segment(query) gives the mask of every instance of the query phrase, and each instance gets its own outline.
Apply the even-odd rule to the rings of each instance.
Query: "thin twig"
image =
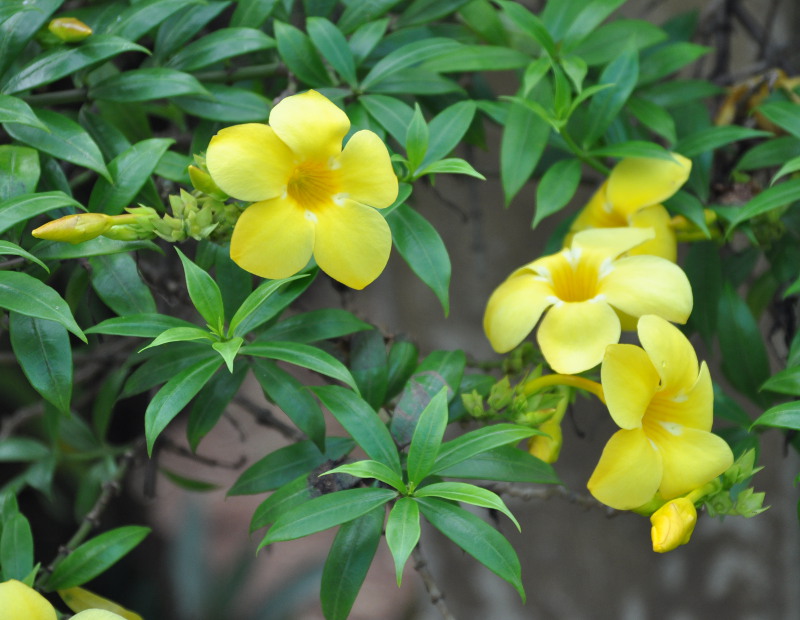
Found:
[[[242,455],[235,461],[224,461],[198,454],[175,442],[164,434],[160,438],[163,449],[171,452],[180,456],[208,466],[232,470],[237,470],[244,466],[247,461],[246,456]]]
[[[412,550],[412,557],[414,561],[414,568],[422,579],[430,598],[431,602],[439,611],[445,620],[456,620],[455,616],[451,613],[445,602],[445,595],[438,586],[432,574],[428,568],[427,562],[423,556],[419,544]]]
[[[285,437],[293,441],[299,441],[305,439],[305,435],[302,432],[278,419],[270,409],[253,401],[247,397],[241,394],[237,394],[234,398],[234,402],[247,410],[254,418],[259,425],[265,426],[273,428],[279,432]]]
[[[586,509],[600,509],[609,517],[616,515],[620,512],[603,504],[590,495],[577,493],[559,485],[543,487],[532,487],[503,482],[485,484],[485,487],[499,495],[504,495],[525,501],[540,500],[545,500],[555,497],[563,498],[569,502],[580,506]]]

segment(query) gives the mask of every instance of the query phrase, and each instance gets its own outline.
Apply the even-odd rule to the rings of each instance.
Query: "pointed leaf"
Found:
[[[107,319],[85,330],[85,333],[96,333],[109,335],[130,336],[146,338],[154,338],[166,330],[176,327],[196,328],[197,326],[176,317],[154,313],[141,313]]]
[[[532,224],[532,228],[536,227],[543,218],[556,213],[569,203],[576,191],[581,178],[581,162],[577,159],[566,159],[553,164],[542,177],[536,190],[536,210]]]
[[[240,336],[244,335],[245,331],[239,329],[240,324],[256,310],[263,303],[274,293],[285,284],[294,280],[308,277],[308,274],[299,274],[289,278],[265,281],[252,292],[237,309],[230,322],[228,332],[230,335]]]
[[[33,571],[34,559],[33,537],[29,521],[25,516],[18,512],[2,522],[2,536],[0,536],[0,566],[2,566],[2,576],[4,580],[23,580]]]
[[[282,514],[312,499],[312,489],[309,479],[309,474],[303,473],[293,480],[286,483],[275,491],[256,508],[250,523],[250,532],[272,524]]]
[[[515,104],[510,107],[506,123],[503,129],[500,160],[501,166],[501,177],[507,207],[513,198],[528,180],[533,172],[544,150],[551,130],[550,125],[529,108],[523,105]]]
[[[168,328],[162,332],[150,343],[141,349],[140,352],[150,348],[173,342],[186,341],[203,340],[201,339],[211,340],[212,336],[208,330],[200,328],[196,326],[177,326]]]
[[[596,93],[590,102],[588,112],[589,122],[582,142],[587,145],[593,145],[603,134],[622,109],[636,85],[639,69],[637,51],[629,47],[620,53],[618,57],[608,64],[599,77],[598,85],[613,84],[613,88],[609,88]]]
[[[47,272],[49,273],[49,269],[46,264],[30,253],[22,249],[19,245],[6,241],[0,240],[0,255],[9,255],[18,256],[35,263]]]
[[[235,337],[231,339],[215,342],[211,345],[214,350],[217,351],[225,362],[230,373],[233,373],[233,365],[237,355],[244,341],[241,337]]]
[[[73,207],[86,210],[80,203],[60,191],[33,193],[7,199],[0,202],[0,233],[4,232],[16,224],[27,220],[43,213],[66,207]]]
[[[319,17],[308,17],[306,24],[307,30],[312,42],[319,52],[330,64],[339,75],[351,86],[355,86],[357,81],[354,58],[342,31],[325,18]]]
[[[211,276],[184,255],[179,249],[175,248],[183,265],[188,292],[193,304],[198,312],[205,320],[211,329],[221,335],[224,319],[224,306],[219,288]]]
[[[209,93],[198,80],[190,74],[172,69],[159,67],[136,69],[113,75],[92,86],[89,91],[89,98],[120,102],[139,102],[184,95],[204,95]]]
[[[498,424],[474,430],[441,445],[432,473],[437,473],[447,468],[467,460],[483,452],[489,451],[501,446],[517,443],[532,436],[541,433],[529,427],[510,424]]]
[[[493,492],[472,484],[457,482],[444,482],[427,485],[416,490],[414,497],[435,497],[479,506],[499,511],[508,516],[520,532],[521,530],[519,523],[499,496]]]
[[[166,63],[168,67],[187,72],[195,71],[229,58],[275,47],[275,40],[256,28],[243,27],[239,28],[223,28],[216,30],[185,46]]]
[[[330,77],[316,49],[307,35],[293,26],[276,20],[274,24],[275,35],[280,56],[291,72],[304,82],[313,87],[328,86],[332,85]]]
[[[340,381],[357,391],[357,386],[348,369],[334,357],[322,350],[314,346],[292,342],[255,342],[240,349],[242,354],[279,360],[300,366]]]
[[[800,401],[793,401],[778,405],[767,410],[752,423],[750,430],[757,426],[765,426],[790,429],[795,430],[800,430]]]
[[[407,467],[410,488],[413,490],[424,478],[430,474],[439,451],[448,420],[447,405],[447,387],[440,390],[431,400],[419,417],[409,448]]]
[[[550,464],[544,462],[525,451],[511,446],[503,446],[489,451],[479,453],[467,460],[438,470],[437,475],[448,477],[481,480],[495,480],[507,482],[521,482],[543,484],[561,484],[560,480]]]
[[[389,514],[386,526],[386,540],[393,557],[395,566],[397,585],[401,585],[403,569],[412,551],[419,541],[420,535],[419,505],[413,498],[403,497],[396,502]]]
[[[88,260],[92,268],[90,277],[93,288],[106,305],[119,315],[150,313],[156,313],[156,303],[148,286],[143,282],[134,258],[128,252],[94,257]]]
[[[343,465],[325,472],[324,476],[339,473],[345,473],[352,476],[360,478],[371,478],[383,482],[404,494],[408,491],[401,477],[388,466],[380,462],[372,460],[365,460]]]
[[[350,370],[359,387],[362,398],[367,401],[372,408],[376,410],[383,406],[386,400],[386,391],[388,379],[388,359],[383,334],[376,329],[357,333],[351,338],[350,353]]]
[[[304,343],[311,343],[336,338],[354,333],[374,329],[371,325],[359,319],[350,312],[336,308],[324,308],[294,315],[275,324],[263,331],[259,336],[259,340],[275,341],[274,340]]]

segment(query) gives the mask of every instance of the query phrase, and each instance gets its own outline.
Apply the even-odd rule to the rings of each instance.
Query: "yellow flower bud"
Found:
[[[665,553],[689,542],[697,520],[697,513],[694,504],[688,499],[684,497],[679,497],[668,502],[651,515],[651,535],[654,552]]]
[[[536,435],[530,438],[528,444],[528,449],[529,453],[547,463],[554,463],[558,459],[563,442],[563,438],[561,426],[561,418],[557,416],[548,420],[539,426],[539,430],[548,435]]]
[[[32,231],[33,236],[42,239],[78,244],[101,235],[113,226],[114,221],[111,216],[99,213],[80,213],[63,217],[49,222]]]
[[[78,42],[84,40],[92,34],[92,29],[87,25],[78,19],[70,17],[62,17],[51,20],[48,25],[48,30],[62,41],[67,42]]]
[[[42,595],[32,588],[17,580],[12,579],[0,584],[0,620],[13,620],[17,619],[34,620],[56,620],[57,616],[54,608]]]

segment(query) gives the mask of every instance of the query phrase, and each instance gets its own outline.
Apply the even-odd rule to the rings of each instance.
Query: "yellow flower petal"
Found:
[[[483,321],[484,331],[493,349],[499,353],[505,353],[520,344],[533,329],[546,308],[553,303],[553,289],[540,278],[530,273],[517,271],[495,290],[488,301]]]
[[[392,166],[388,150],[383,142],[374,132],[363,130],[355,133],[347,143],[339,159],[340,188],[353,200],[377,208],[389,207],[398,196],[398,182]]]
[[[374,209],[349,200],[344,200],[341,205],[333,203],[325,208],[316,211],[317,222],[315,243],[313,253],[319,267],[332,278],[354,289],[362,289],[376,279],[383,270],[389,258],[392,241],[391,232],[383,216]]]
[[[692,308],[692,292],[688,279],[683,271],[676,265],[664,259],[653,256],[629,256],[616,261],[613,266],[599,284],[599,292],[605,295],[609,304],[629,315],[638,317],[647,314],[654,314],[675,322],[684,323],[688,318]]]
[[[71,620],[126,620],[121,616],[108,610],[96,609],[89,609],[81,612],[73,616]]]
[[[681,425],[699,430],[710,431],[713,423],[713,387],[707,365],[703,361],[695,385],[684,393],[670,394],[660,391],[656,400],[651,406],[654,410],[658,408],[657,416],[664,421]]]
[[[314,223],[303,210],[290,200],[278,198],[255,203],[245,209],[235,226],[231,242],[230,254],[235,263],[247,271],[265,278],[274,279],[288,277],[296,273],[306,266],[312,255],[314,243]]]
[[[314,90],[310,90],[304,93],[287,97],[278,103],[272,110],[269,117],[269,123],[279,137],[300,159],[326,162],[329,158],[338,156],[342,149],[342,140],[349,130],[350,122],[345,113],[327,98]]]
[[[75,613],[82,612],[89,610],[105,610],[108,612],[113,612],[113,618],[121,618],[124,620],[142,620],[141,616],[109,600],[81,587],[73,587],[63,590],[59,590],[58,593],[66,605]]]
[[[655,233],[655,238],[630,250],[629,255],[650,255],[659,256],[675,263],[677,259],[677,239],[671,224],[671,217],[663,205],[657,204],[640,210],[630,216],[629,221],[631,226],[639,228],[652,228]]]
[[[626,344],[612,344],[606,348],[601,367],[601,381],[606,404],[615,423],[623,429],[633,429],[641,426],[642,420],[653,396],[659,386],[659,377],[649,358],[642,348]]]
[[[627,510],[640,506],[649,501],[657,491],[662,475],[661,457],[645,435],[642,429],[619,430],[610,438],[590,479],[587,486],[592,495],[601,502],[616,509]]]
[[[585,302],[559,303],[548,310],[537,333],[537,339],[542,353],[548,363],[556,373],[567,374],[575,374],[589,369],[600,363],[607,345],[619,342],[620,326],[619,319],[610,306],[604,302],[584,301]]]
[[[614,168],[609,176],[606,197],[616,211],[627,216],[644,207],[660,203],[673,195],[687,181],[691,168],[691,160],[673,152],[674,160],[650,158],[629,158],[621,160]]]
[[[688,340],[678,328],[662,318],[652,315],[647,315],[639,318],[638,329],[639,339],[643,348],[660,376],[662,392],[666,394],[684,394],[692,388],[697,380],[699,370],[697,356],[694,349]]]
[[[57,616],[54,608],[42,595],[32,588],[17,580],[11,579],[0,584],[0,620],[57,620]]]
[[[294,156],[290,150],[278,137],[273,129],[264,124],[248,123],[222,129],[210,140],[206,155],[206,163],[212,179],[223,191],[237,199],[248,201],[259,201],[277,197],[285,193],[288,180],[294,168]]]
[[[595,228],[579,232],[573,238],[571,248],[578,248],[582,251],[601,253],[604,257],[614,258],[653,238],[655,234],[652,229],[628,228]]]
[[[570,229],[572,231],[579,231],[594,228],[606,228],[625,227],[629,224],[624,216],[614,211],[612,205],[607,200],[607,187],[608,181],[605,181],[593,195],[589,201],[583,208],[573,222]]]
[[[662,457],[663,467],[663,475],[659,488],[661,495],[666,499],[677,497],[702,486],[728,469],[733,464],[733,457],[730,447],[723,439],[709,432],[675,425],[663,424],[655,421],[646,428],[647,435],[656,445]]]

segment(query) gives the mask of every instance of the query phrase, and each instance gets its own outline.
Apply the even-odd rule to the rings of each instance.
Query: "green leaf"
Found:
[[[710,52],[712,48],[687,42],[680,41],[662,46],[643,58],[638,83],[641,86],[655,82],[672,74]]]
[[[301,504],[306,502],[312,498],[309,480],[309,474],[303,473],[293,480],[283,485],[274,492],[256,508],[250,523],[250,532],[268,526],[276,520],[279,515]]]
[[[509,48],[485,45],[465,45],[440,55],[424,63],[422,69],[439,73],[485,71],[494,71],[515,69],[527,66],[530,62],[530,56],[518,51]]]
[[[236,335],[244,335],[256,329],[279,314],[304,292],[313,282],[318,271],[314,270],[309,277],[290,282],[285,286],[280,288],[261,304],[239,324]]]
[[[353,463],[342,465],[326,472],[321,475],[330,475],[338,473],[344,473],[355,477],[364,478],[370,478],[381,481],[394,488],[401,493],[407,493],[407,488],[401,477],[396,472],[386,465],[380,462],[372,460],[364,460]]]
[[[55,290],[33,277],[25,273],[8,271],[0,271],[0,307],[20,313],[27,316],[54,321],[59,323],[86,343],[86,338],[74,319],[67,303]]]
[[[432,37],[407,44],[389,53],[375,64],[361,82],[361,90],[366,91],[374,90],[374,86],[382,82],[397,72],[415,65],[419,65],[444,53],[460,48],[460,44],[449,38]],[[421,75],[420,70],[416,74]]]
[[[89,98],[121,102],[138,102],[184,95],[201,95],[209,93],[193,75],[172,69],[156,67],[151,67],[123,72],[105,79],[91,87],[89,91]]]
[[[719,303],[722,291],[722,281],[721,277],[722,261],[718,247],[715,243],[705,242],[701,243],[692,243],[684,264],[684,269],[691,283],[693,294],[693,310],[688,323],[698,331],[707,345],[711,344],[713,336],[717,330],[717,319]]]
[[[136,262],[130,254],[120,253],[89,258],[89,262],[92,268],[91,277],[92,286],[102,300],[107,305],[118,315],[141,314],[145,313],[152,314],[156,313],[156,304],[150,290],[141,279]]]
[[[786,136],[769,140],[756,145],[746,151],[736,165],[735,170],[741,170],[745,171],[778,166],[800,156],[800,140],[790,136]]]
[[[421,498],[416,500],[425,518],[443,534],[501,578],[513,585],[524,602],[525,594],[521,581],[521,567],[514,549],[504,536],[478,517],[445,501],[433,498]]]
[[[326,308],[294,315],[271,326],[259,335],[259,340],[271,341],[275,340],[305,343],[311,343],[323,340],[332,339],[362,331],[373,329],[371,325],[359,319],[349,312],[338,308]]]
[[[321,451],[325,449],[325,421],[322,411],[309,390],[301,382],[269,360],[256,358],[251,361],[253,372],[267,397],[274,401],[299,429],[314,442]]]
[[[674,79],[667,81],[655,83],[639,90],[641,96],[651,102],[665,108],[680,107],[690,103],[725,93],[721,88],[705,80],[689,80]]]
[[[261,27],[271,14],[278,0],[241,0],[236,3],[236,8],[231,19],[231,26],[241,26],[245,25],[257,28]]]
[[[186,490],[194,492],[206,492],[216,490],[220,488],[220,484],[211,483],[206,481],[188,477],[177,474],[163,467],[159,467],[159,472],[165,476],[168,480],[180,488]]]
[[[338,28],[344,33],[348,34],[358,27],[385,14],[390,8],[399,2],[399,0],[371,0],[367,2],[356,0],[344,3],[347,5],[337,23]]]
[[[411,491],[431,473],[439,451],[448,420],[447,407],[447,388],[444,387],[432,398],[420,415],[409,447],[407,465],[409,483]]]
[[[481,453],[490,451],[498,447],[516,443],[540,433],[529,427],[510,424],[498,424],[471,431],[457,438],[444,443],[440,448],[436,461],[432,469],[432,473],[436,473],[473,458]]]
[[[386,426],[375,411],[366,402],[351,391],[338,386],[320,386],[311,388],[323,404],[364,451],[370,459],[383,463],[392,469],[397,475],[401,475],[400,461],[398,451],[393,439]]]
[[[50,110],[37,110],[37,116],[46,129],[15,123],[5,123],[4,128],[15,139],[32,147],[36,148],[57,158],[95,171],[107,180],[112,181],[99,148],[86,131],[79,125],[65,116]]]
[[[550,125],[526,106],[517,104],[510,107],[508,117],[503,130],[500,158],[501,178],[505,199],[506,207],[528,180],[540,159],[546,145],[551,130]]]
[[[757,426],[765,426],[790,429],[795,430],[800,430],[800,401],[790,401],[792,402],[783,403],[767,410],[752,423],[750,430]]]
[[[761,390],[767,390],[774,392],[796,396],[800,395],[800,366],[792,366],[776,373],[772,376],[761,386]]]
[[[449,15],[471,1],[469,0],[414,0],[401,14],[397,23],[398,27],[406,27],[430,22]]]
[[[77,244],[49,241],[43,241],[36,244],[31,250],[43,260],[58,260],[82,258],[127,252],[146,249],[161,252],[160,248],[155,243],[146,240],[134,241],[119,241],[101,237]]]
[[[248,317],[262,304],[281,287],[285,284],[294,280],[308,277],[306,273],[297,275],[283,279],[266,281],[257,287],[241,304],[234,314],[230,322],[228,330],[228,334],[236,336],[243,336],[246,332],[238,329],[244,320]]]
[[[498,3],[510,20],[524,33],[530,36],[535,42],[539,44],[544,52],[551,57],[556,57],[558,54],[554,40],[547,28],[538,17],[531,12],[524,6],[515,2],[503,0]]]
[[[33,571],[34,550],[32,533],[29,521],[23,514],[18,512],[2,523],[2,535],[0,539],[0,566],[2,566],[2,575],[4,580],[16,579],[23,580]]]
[[[618,56],[620,41],[636,50],[641,50],[663,41],[668,37],[665,31],[646,20],[637,20],[619,19],[603,25],[590,34],[571,51],[586,61],[589,66],[596,66],[608,63]]]
[[[302,475],[307,474],[327,461],[335,461],[353,449],[354,443],[350,438],[328,437],[326,441],[326,451],[321,453],[312,441],[306,440],[275,450],[252,465],[242,473],[228,492],[228,495],[251,495],[274,490]]]
[[[443,482],[427,485],[416,490],[414,497],[436,497],[483,507],[501,512],[510,518],[520,532],[521,528],[516,519],[499,496],[493,492],[471,484],[458,482]]]
[[[82,544],[62,560],[55,568],[47,582],[48,590],[61,590],[81,585],[103,573],[140,543],[150,532],[150,528],[138,526],[123,526],[99,535]]]
[[[63,325],[55,322],[12,312],[8,315],[12,349],[26,377],[35,390],[62,413],[69,414],[73,375],[72,354],[68,334]]]
[[[783,176],[793,173],[800,170],[800,156],[791,159],[785,162],[778,171],[772,178],[770,185],[774,184],[776,180],[777,180]]]
[[[49,268],[43,262],[33,255],[23,249],[16,244],[6,241],[0,240],[0,255],[10,255],[22,257],[40,266],[49,273]]]
[[[123,38],[111,35],[93,35],[77,46],[57,46],[39,55],[12,75],[2,88],[3,93],[10,94],[39,87],[76,73],[80,70],[100,63],[107,59],[125,52],[134,51],[149,53],[147,49]]]
[[[435,161],[416,171],[415,177],[419,178],[425,175],[443,173],[458,174],[462,174],[483,180],[486,180],[484,176],[475,170],[469,163],[462,159],[458,158],[448,158]]]
[[[219,363],[216,353],[205,344],[200,344],[193,342],[181,342],[172,344],[165,348],[152,350],[134,359],[134,363],[139,361],[142,357],[147,358],[128,378],[125,383],[121,397],[126,398],[165,383],[166,379],[200,361],[214,359]]]
[[[198,5],[200,0],[140,0],[122,11],[116,18],[109,28],[109,33],[134,41],[138,39],[157,26],[176,12],[187,5]]]
[[[39,119],[29,105],[17,97],[13,97],[10,95],[0,95],[0,123],[18,123],[21,125],[29,125],[47,131],[47,127]]]
[[[219,288],[211,276],[184,255],[179,249],[175,248],[183,265],[188,293],[195,308],[204,319],[212,330],[219,334],[223,334],[224,310],[222,298]]]
[[[402,389],[406,382],[412,374],[417,366],[419,353],[418,348],[412,342],[405,340],[398,340],[393,342],[388,355],[386,399],[391,401]]]
[[[430,121],[428,125],[429,138],[427,150],[420,166],[422,168],[447,156],[455,149],[469,128],[475,115],[476,105],[474,101],[460,101],[446,108]]]
[[[442,240],[435,228],[421,215],[406,205],[400,205],[388,215],[387,220],[391,229],[394,245],[404,259],[425,284],[430,287],[439,300],[446,316],[449,312],[449,288],[451,273],[451,266],[449,256]]]
[[[193,326],[178,326],[168,328],[162,332],[150,343],[141,349],[140,352],[150,348],[173,342],[191,341],[200,340],[213,340],[209,330]]]
[[[233,365],[237,355],[244,341],[241,337],[233,337],[233,338],[212,343],[212,348],[217,351],[225,362],[230,373],[233,373]]]
[[[612,61],[603,70],[598,80],[598,85],[612,84],[615,86],[597,92],[590,101],[588,109],[588,124],[582,140],[584,145],[591,146],[604,134],[613,120],[617,117],[632,93],[637,81],[639,69],[637,51],[631,47],[627,47]]]
[[[0,440],[0,462],[29,461],[37,461],[45,458],[51,453],[50,448],[38,441],[29,438],[19,437],[8,437]]]
[[[272,543],[300,538],[353,520],[389,502],[397,496],[397,492],[389,489],[365,488],[358,488],[334,492],[317,497],[281,515],[275,522],[259,545],[259,549]]]
[[[674,148],[675,151],[691,158],[708,151],[712,151],[733,142],[772,135],[768,132],[737,126],[713,126],[702,129],[680,139]]]
[[[384,36],[386,30],[389,23],[389,19],[385,18],[360,25],[358,29],[354,31],[349,41],[349,45],[357,65],[362,63]],[[341,22],[338,27],[341,31]]]
[[[627,103],[627,108],[643,126],[662,137],[671,145],[677,141],[675,123],[673,117],[662,107],[657,105],[646,99],[634,96],[629,99]]]
[[[383,95],[371,95],[362,95],[359,100],[370,115],[401,145],[405,143],[408,127],[415,111],[406,104],[396,98]]]
[[[410,171],[416,171],[423,159],[427,151],[428,146],[429,134],[428,127],[418,103],[415,107],[414,113],[408,126],[404,144],[406,149],[408,164]]]
[[[360,517],[342,525],[333,542],[323,569],[320,592],[321,604],[326,620],[346,620],[369,569],[381,538],[385,513],[383,506],[378,506]]]
[[[115,215],[122,213],[123,209],[131,204],[137,194],[148,180],[160,160],[174,140],[163,138],[154,138],[136,143],[113,159],[108,165],[108,170],[112,178],[111,182],[104,178],[98,179],[92,191],[89,201],[89,210],[93,212],[100,212]]]
[[[223,122],[239,123],[259,121],[264,121],[268,118],[270,110],[270,102],[265,97],[242,88],[233,87],[217,84],[205,84],[209,95],[175,97],[172,102],[189,114],[205,119]]]
[[[4,232],[18,223],[23,222],[40,214],[65,207],[84,208],[80,203],[60,191],[53,191],[13,197],[0,202],[0,233]]]
[[[229,58],[261,50],[269,49],[275,47],[275,40],[256,28],[240,27],[238,28],[224,28],[216,30],[185,46],[166,63],[167,67],[178,70],[192,72]]]
[[[464,90],[456,81],[444,77],[436,73],[418,68],[398,70],[371,86],[370,93],[387,93],[399,95],[438,95],[452,93],[466,94]]]
[[[563,45],[571,45],[579,42],[596,30],[599,25],[620,6],[624,4],[625,0],[596,0],[586,3],[585,7],[580,6],[585,3],[577,3],[582,9],[578,15],[568,20],[568,26],[563,38]]]
[[[335,358],[321,349],[301,343],[276,341],[274,342],[255,342],[242,348],[242,354],[279,360],[300,366],[329,377],[339,380],[357,391],[358,389],[354,379],[347,368]]]
[[[154,60],[159,64],[167,57],[185,45],[199,31],[230,5],[230,2],[212,2],[207,5],[193,5],[180,10],[161,23],[155,38],[154,53]],[[246,25],[253,27],[258,27],[251,22]],[[231,26],[240,26],[232,20]],[[237,4],[237,11],[242,2]]]
[[[145,338],[154,338],[166,330],[175,327],[197,327],[187,321],[172,316],[153,313],[143,313],[141,314],[132,314],[105,320],[98,324],[85,330],[85,333],[96,333],[110,335],[129,336]]]
[[[388,380],[388,359],[383,335],[378,330],[373,329],[355,334],[351,339],[350,350],[350,370],[358,386],[361,396],[373,409],[377,410],[384,405],[386,398],[386,391]]]
[[[535,228],[542,219],[559,211],[573,198],[581,178],[581,162],[577,159],[566,159],[557,162],[550,167],[542,177],[537,187],[536,196],[536,209],[531,228]]]
[[[316,49],[307,35],[293,26],[276,20],[274,26],[279,54],[291,72],[304,82],[313,87],[328,86],[332,85],[330,77]]]
[[[776,209],[789,205],[800,199],[800,178],[795,178],[783,183],[767,188],[744,205],[737,209],[729,224],[726,235],[730,235],[734,228],[743,222]]]
[[[15,145],[0,145],[0,201],[32,193],[38,184],[41,172],[39,161],[39,154],[36,149]]]
[[[357,82],[354,57],[342,32],[327,19],[320,17],[309,17],[306,22],[306,28],[313,44],[320,53],[330,64],[339,75],[351,86],[355,86]]]
[[[40,29],[45,26],[52,13],[60,7],[62,0],[38,0],[35,4],[25,3],[20,8],[16,2],[3,2],[0,6],[0,14],[5,16],[0,22],[0,75],[5,74],[10,76],[9,67],[21,54],[27,44]]]
[[[189,415],[186,432],[190,447],[195,452],[203,437],[212,430],[231,402],[241,386],[248,372],[248,364],[241,362],[235,365],[233,372],[217,372],[198,393]]]
[[[663,147],[658,144],[652,142],[638,141],[626,141],[595,149],[590,152],[590,155],[597,157],[606,157],[625,158],[629,157],[650,158],[669,160],[674,160],[672,154]]]
[[[393,557],[395,566],[397,585],[401,585],[403,569],[411,553],[418,543],[420,535],[419,504],[412,498],[404,497],[397,500],[389,514],[386,526],[386,540]]]
[[[796,103],[787,101],[770,101],[759,106],[758,111],[770,121],[794,136],[800,139],[800,112]]]
[[[181,411],[212,377],[222,363],[220,359],[216,357],[201,360],[184,369],[176,374],[154,395],[145,412],[145,433],[147,440],[148,454],[152,454],[152,450],[156,439],[173,418]]]

